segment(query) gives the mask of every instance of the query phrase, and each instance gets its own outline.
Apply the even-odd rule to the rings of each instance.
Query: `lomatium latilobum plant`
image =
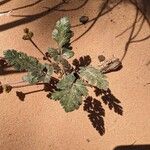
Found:
[[[67,60],[74,56],[74,51],[72,51],[72,47],[70,45],[70,40],[73,36],[73,32],[71,30],[71,25],[68,17],[64,17],[57,21],[54,29],[52,33],[52,38],[57,42],[58,48],[48,48],[46,54],[39,50],[44,56],[45,64],[41,63],[38,59],[30,56],[22,52],[19,52],[15,50],[8,50],[4,51],[4,59],[12,66],[18,71],[27,71],[26,75],[22,77],[22,80],[32,85],[40,83],[45,83],[49,84],[53,77],[57,77],[58,81],[56,86],[50,94],[50,99],[58,100],[66,112],[71,112],[78,108],[82,104],[82,100],[88,96],[88,87],[95,87],[99,89],[104,91],[108,89],[108,83],[104,74],[100,71],[101,70],[91,66],[80,67],[79,69],[75,69],[75,67]],[[23,37],[24,40],[29,40],[35,45],[32,39],[33,33],[26,28],[24,31],[26,33]],[[9,87],[5,85],[5,89],[9,92]]]

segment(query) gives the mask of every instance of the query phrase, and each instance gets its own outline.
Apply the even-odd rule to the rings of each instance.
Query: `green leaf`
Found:
[[[49,83],[51,78],[51,76],[53,72],[54,68],[53,70],[53,67],[47,64],[45,64],[44,66],[43,64],[43,68],[44,69],[30,72],[28,72],[28,74],[22,78],[23,80],[30,83],[30,84],[34,84],[42,81],[45,83]]]
[[[59,89],[63,89],[70,88],[75,80],[76,79],[74,75],[72,74],[68,74],[70,75],[65,76],[63,79],[58,82],[57,87]]]
[[[27,71],[32,71],[33,69],[40,68],[42,66],[38,61],[36,58],[30,56],[26,56],[28,55],[22,52],[18,52],[15,50],[6,50],[8,51],[4,51],[4,57],[8,62],[11,65],[17,70],[20,71],[26,70]]]
[[[62,58],[60,62],[62,65],[66,73],[71,73],[72,71],[72,67],[68,61],[66,59]]]
[[[78,78],[74,84],[74,86],[75,86],[78,93],[79,94],[85,96],[89,95],[88,94],[88,91],[82,80],[79,79]]]
[[[64,17],[62,18],[56,22],[56,24],[55,28],[52,33],[52,38],[57,42],[60,47],[62,47],[66,44],[70,42],[70,38],[73,36],[73,32],[69,29],[71,29],[71,25],[68,17]]]
[[[88,81],[88,83],[99,88],[100,89],[107,90],[108,88],[108,83],[106,79],[106,76],[99,71],[100,70],[93,68],[95,67],[81,67],[79,72],[79,76],[83,78],[84,80]]]
[[[5,59],[9,62],[8,63],[12,65],[16,70],[20,70],[20,71],[24,70],[28,71],[27,75],[23,77],[23,80],[28,82],[32,84],[34,84],[43,81],[44,83],[48,83],[50,80],[51,76],[53,72],[53,67],[47,64],[44,65],[40,63],[39,62],[36,58],[29,56],[27,56],[27,54],[20,52],[18,52],[14,50],[8,50],[4,52]]]
[[[45,76],[44,74],[43,79],[44,83],[49,83],[50,81],[52,73],[53,75],[54,70],[53,66],[49,65],[50,64],[45,64],[45,70],[46,68],[45,72]]]
[[[59,100],[60,102],[60,103],[66,112],[69,112],[74,111],[74,110],[79,108],[79,107],[82,103],[82,96],[87,96],[88,92],[87,88],[85,86],[82,81],[83,80],[78,79],[76,80],[75,76],[72,74],[65,76],[57,85],[58,90],[53,93],[52,92],[51,98],[55,100]]]
[[[57,50],[58,49],[50,48],[49,47],[48,52],[50,54],[50,58],[51,57],[56,61],[58,61],[60,59],[60,55]]]
[[[40,79],[39,74],[38,74],[34,72],[28,72],[27,75],[24,76],[23,75],[22,80],[27,82],[31,84],[33,84],[38,83]]]
[[[64,47],[62,51],[63,57],[68,59],[74,56],[74,52],[69,49],[65,48]]]

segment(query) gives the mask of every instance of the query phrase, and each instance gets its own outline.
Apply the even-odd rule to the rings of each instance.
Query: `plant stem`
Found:
[[[34,84],[30,84],[20,85],[16,85],[14,84],[25,83],[27,81],[17,81],[19,82],[10,83],[6,83],[11,86],[13,87],[11,88],[18,88],[30,86],[40,85],[44,85],[45,83],[42,82]],[[52,76],[51,75],[51,79],[53,79],[58,80],[58,79]]]
[[[30,40],[29,40],[38,51],[43,55],[46,59],[47,60],[51,63],[51,61],[41,50],[30,37]]]
[[[44,91],[44,89],[39,89],[41,90],[36,90],[29,92],[23,93],[26,95],[39,92]]]
[[[12,88],[20,88],[30,86],[39,85],[43,85],[45,83],[36,83],[38,84],[35,84],[31,85],[33,84],[20,85],[16,86],[12,86]]]
[[[61,48],[58,44],[58,51],[60,55],[60,60],[62,60],[63,59],[62,54],[62,46]],[[63,66],[61,62],[59,63],[60,65],[60,67],[62,71],[63,76],[65,73],[66,75],[66,73]]]
[[[45,55],[35,43],[30,37],[30,41],[39,52],[44,56],[45,56]]]
[[[18,81],[16,82],[12,83],[8,83],[6,84],[13,85],[23,83],[25,83],[25,81]]]

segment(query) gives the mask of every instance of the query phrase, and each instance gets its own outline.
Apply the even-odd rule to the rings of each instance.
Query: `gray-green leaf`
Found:
[[[93,68],[95,67],[81,67],[79,72],[79,76],[85,80],[89,82],[89,84],[90,84],[99,88],[100,89],[107,90],[108,88],[108,83],[106,79],[106,76],[99,71],[100,70]]]
[[[63,79],[58,82],[57,87],[59,89],[63,89],[70,88],[75,80],[75,76],[72,74],[70,74],[66,76],[65,75]]]
[[[51,76],[53,72],[53,67],[47,64],[44,65],[39,62],[36,58],[29,56],[27,56],[27,54],[20,52],[15,51],[17,50],[8,50],[4,52],[5,59],[9,62],[8,63],[12,65],[15,69],[20,71],[25,70],[28,72],[26,76],[23,77],[23,80],[28,82],[32,84],[34,84],[43,81],[45,83],[46,81],[46,83],[50,81]]]
[[[63,57],[68,59],[74,56],[74,52],[72,50],[65,48],[64,47],[62,51]]]
[[[42,81],[45,83],[49,83],[51,78],[51,76],[53,72],[54,68],[53,70],[53,67],[47,64],[45,64],[44,66],[43,64],[43,69],[39,70],[35,71],[37,70],[30,72],[28,72],[28,74],[24,76],[23,77],[22,79],[27,82],[31,84],[35,84]]]
[[[54,70],[53,66],[49,65],[50,64],[45,64],[45,69],[46,69],[45,73],[43,77],[43,82],[45,83],[49,83],[51,78],[52,73],[53,75]]]
[[[50,58],[51,57],[56,61],[58,61],[60,58],[60,56],[57,50],[57,49],[52,48],[48,48],[48,53],[50,54]]]
[[[59,100],[62,106],[66,112],[70,112],[74,110],[79,108],[79,107],[82,103],[82,96],[87,96],[88,92],[87,88],[85,86],[82,81],[82,80],[78,79],[76,80],[75,76],[73,74],[69,74],[71,75],[68,75],[57,84],[57,86],[58,90],[53,93],[52,92],[51,98],[55,100]]]
[[[52,38],[58,43],[60,47],[62,47],[66,44],[70,42],[70,39],[73,35],[71,30],[69,29],[71,29],[71,25],[68,17],[64,17],[62,18],[56,22],[56,24],[55,28],[52,33]]]
[[[33,69],[40,68],[42,66],[38,61],[36,58],[30,56],[26,56],[28,55],[22,52],[16,52],[18,51],[11,49],[13,50],[10,50],[4,51],[4,57],[8,62],[11,65],[17,70],[20,71],[24,70],[28,71],[32,71]]]

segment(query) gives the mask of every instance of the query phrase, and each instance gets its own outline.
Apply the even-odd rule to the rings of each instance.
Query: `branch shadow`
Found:
[[[86,24],[92,22],[90,26],[88,27],[86,31],[84,31],[81,35],[74,39],[71,43],[73,43],[80,39],[81,38],[91,30],[94,25],[95,25],[99,18],[108,13],[111,11],[123,1],[121,0],[117,3],[111,7],[109,5],[110,0],[105,0],[102,4],[99,12],[96,17],[93,18],[89,20]],[[80,24],[79,24],[72,26],[72,28],[77,27],[83,25],[81,22]]]
[[[63,1],[59,3],[53,7],[52,8],[46,7],[45,8],[47,9],[39,13],[32,15],[10,15],[13,17],[24,17],[21,19],[17,20],[4,24],[0,25],[0,32],[10,29],[14,27],[19,26],[23,24],[26,24],[41,18],[49,14],[50,13],[52,13],[54,11],[74,11],[80,9],[85,6],[88,2],[90,0],[85,0],[81,5],[76,8],[68,9],[69,10],[63,9],[59,9],[63,4],[67,4],[67,2]],[[23,6],[16,8],[14,8],[14,9],[1,12],[0,13],[6,13],[12,11],[14,11],[22,9],[29,7],[35,6],[36,5],[43,1],[44,0],[37,0],[37,1],[28,5]]]
[[[10,11],[14,11],[19,10],[26,8],[31,7],[43,1],[44,0],[37,0],[36,2],[23,6],[11,9],[11,10],[4,11],[0,12],[1,13],[6,13]],[[6,0],[2,3],[6,2],[5,3],[10,1],[12,0]]]
[[[115,37],[118,37],[122,35],[127,31],[130,29],[131,29],[128,40],[127,41],[125,45],[125,47],[123,55],[121,59],[121,61],[123,61],[129,49],[130,44],[144,41],[150,38],[150,33],[148,34],[149,35],[141,39],[138,39],[136,40],[137,37],[141,31],[143,27],[145,21],[147,21],[147,22],[150,28],[150,24],[149,19],[146,14],[145,15],[147,9],[146,8],[145,3],[147,4],[149,3],[150,5],[150,0],[148,3],[147,0],[140,1],[134,0],[130,0],[129,2],[133,5],[135,6],[136,12],[134,20],[132,26],[128,27],[128,28],[118,35]],[[140,23],[139,27],[137,27],[137,24],[139,21]],[[135,30],[138,28],[138,29],[136,32]]]
[[[24,18],[17,20],[4,24],[0,25],[0,32],[10,29],[14,27],[19,26],[23,24],[29,23],[36,20],[41,18],[45,16],[54,11],[56,11],[54,10],[64,4],[64,2],[62,2],[49,9],[45,11],[43,11],[39,13],[32,15],[23,15],[25,16],[19,15],[11,15],[15,17],[15,16],[18,17],[16,16],[20,17],[24,17]]]
[[[11,10],[4,11],[0,12],[1,13],[6,13],[10,11],[14,11],[19,10],[30,7],[34,6],[38,4],[44,0],[37,0],[36,2],[23,6],[11,9]],[[75,8],[65,9],[59,9],[59,7],[54,10],[59,11],[64,11],[62,12],[69,11],[75,11],[80,9],[85,6],[88,2],[90,0],[84,0],[82,4]],[[0,2],[1,5],[1,3],[5,3],[12,0],[5,0],[5,2]],[[48,9],[52,9],[49,7],[44,7],[44,8]],[[69,2],[66,1],[62,1],[67,4]]]
[[[12,0],[4,0],[0,2],[0,5],[6,4],[7,3],[11,1]]]
[[[147,18],[150,19],[150,1],[148,0],[136,0],[137,3],[137,5],[138,7]],[[134,3],[135,1],[135,0],[133,1]]]
[[[80,9],[85,6],[88,2],[90,0],[84,0],[82,4],[79,6],[75,8],[67,9],[54,9],[57,11],[64,11],[62,12],[69,11],[75,11]],[[47,8],[48,8],[48,7],[47,6]]]

